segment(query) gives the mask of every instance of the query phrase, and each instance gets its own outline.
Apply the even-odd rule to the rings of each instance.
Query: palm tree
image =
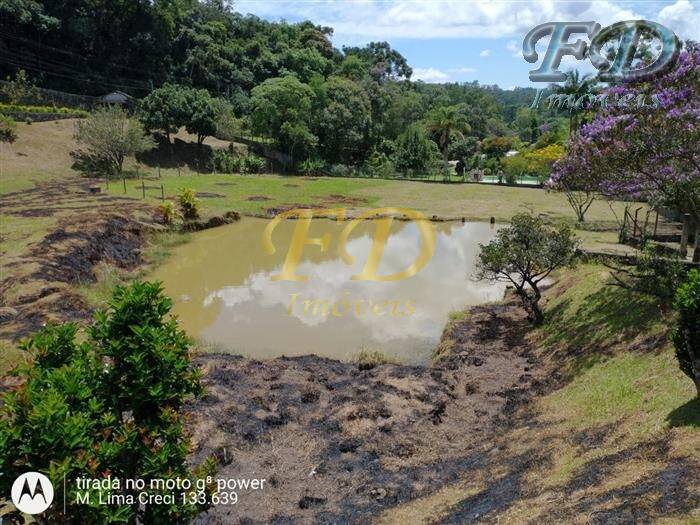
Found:
[[[445,179],[449,178],[448,149],[454,137],[463,138],[465,133],[469,132],[471,128],[467,122],[466,117],[461,111],[460,105],[452,106],[441,106],[432,111],[428,116],[426,122],[426,129],[437,141],[439,148],[443,155],[444,173]]]
[[[597,78],[589,74],[581,75],[578,70],[571,70],[565,73],[566,79],[563,85],[553,84],[550,87],[555,94],[570,97],[575,101],[584,95],[593,93],[597,84]],[[569,106],[569,135],[577,133],[580,124],[579,117],[579,110],[574,108],[572,103]]]

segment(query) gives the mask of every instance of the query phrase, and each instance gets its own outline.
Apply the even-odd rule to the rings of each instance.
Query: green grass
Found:
[[[392,364],[397,362],[396,359],[384,352],[363,347],[360,351],[351,358],[351,362],[356,363],[361,369],[370,369],[382,364]]]

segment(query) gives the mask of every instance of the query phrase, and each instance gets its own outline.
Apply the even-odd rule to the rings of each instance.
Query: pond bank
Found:
[[[319,523],[367,522],[380,510],[428,494],[459,478],[470,466],[487,463],[491,449],[490,440],[509,426],[509,419],[515,409],[543,387],[544,371],[534,366],[525,337],[529,327],[517,301],[511,298],[502,303],[472,307],[466,316],[448,324],[436,363],[427,367],[384,364],[362,371],[358,365],[312,356],[273,359],[262,361],[227,355],[201,355],[196,361],[203,367],[207,396],[187,407],[195,449],[194,463],[214,454],[221,461],[218,477],[265,477],[270,485],[264,493],[241,494],[236,507],[218,506],[199,518],[198,523],[230,523],[232,519],[253,523],[301,521]]]

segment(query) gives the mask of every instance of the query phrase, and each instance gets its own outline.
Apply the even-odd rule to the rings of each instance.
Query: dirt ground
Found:
[[[532,367],[528,347],[523,338],[528,325],[517,303],[510,301],[503,304],[473,307],[467,321],[453,324],[444,334],[439,362],[430,368],[383,364],[363,371],[361,366],[316,357],[280,358],[262,362],[240,357],[220,355],[199,358],[204,368],[207,396],[189,407],[195,447],[194,463],[214,454],[222,464],[218,478],[266,478],[266,490],[241,494],[237,506],[217,506],[199,518],[198,523],[366,523],[381,510],[430,493],[459,478],[473,466],[484,464],[492,452],[491,438],[508,424],[511,413],[541,387],[543,375]]]

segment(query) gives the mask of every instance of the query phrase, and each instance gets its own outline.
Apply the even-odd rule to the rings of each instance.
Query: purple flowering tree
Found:
[[[674,69],[651,81],[610,87],[606,91],[608,105],[598,113],[590,123],[583,126],[579,134],[571,138],[566,156],[554,166],[549,185],[567,192],[578,192],[579,196],[597,192],[609,197],[622,197],[648,200],[653,205],[671,205],[693,217],[695,224],[700,224],[700,44],[687,42]],[[637,102],[643,96],[649,107],[639,108]]]

